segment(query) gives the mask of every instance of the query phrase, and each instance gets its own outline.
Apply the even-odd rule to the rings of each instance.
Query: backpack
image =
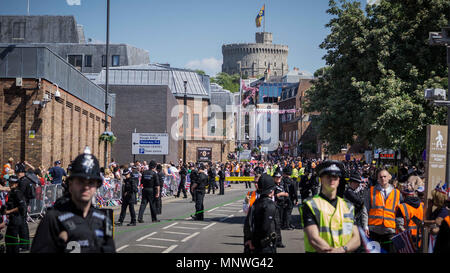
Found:
[[[35,199],[36,196],[36,192],[34,187],[33,186],[33,182],[29,180],[28,179],[25,190],[24,195],[27,200]]]

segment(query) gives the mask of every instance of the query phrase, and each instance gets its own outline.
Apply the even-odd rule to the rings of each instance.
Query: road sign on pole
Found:
[[[169,148],[168,135],[167,133],[132,133],[132,154],[138,154],[159,155],[168,155]]]

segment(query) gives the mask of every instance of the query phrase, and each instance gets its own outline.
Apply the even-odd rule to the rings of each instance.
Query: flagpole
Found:
[[[267,11],[266,6],[264,3],[264,19],[263,30],[264,34],[266,31],[265,31],[266,17],[266,9]]]

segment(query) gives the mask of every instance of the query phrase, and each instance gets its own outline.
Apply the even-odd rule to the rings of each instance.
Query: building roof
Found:
[[[187,81],[187,85],[186,92],[188,97],[201,97],[210,98],[210,85],[209,76],[204,76],[199,74],[194,71],[185,69],[173,68],[168,65],[158,64],[142,64],[144,65],[139,65],[115,67],[109,67],[108,84],[113,85],[168,85],[175,97],[176,96],[184,96],[184,81]],[[94,82],[98,84],[105,84],[106,73],[106,69],[103,69]]]
[[[91,81],[79,71],[65,60],[48,48],[43,46],[19,45],[14,45],[4,46],[0,44],[0,78],[22,78],[45,79],[57,85],[72,95],[87,103],[103,112],[105,111],[105,90]],[[108,93],[108,100],[109,105],[108,114],[114,117],[115,113],[115,95]]]
[[[228,90],[224,89],[219,85],[215,83],[211,83],[211,100],[210,100],[212,105],[217,105],[221,107],[223,111],[225,111],[227,106],[229,105],[230,106],[234,105],[234,98],[233,93]]]

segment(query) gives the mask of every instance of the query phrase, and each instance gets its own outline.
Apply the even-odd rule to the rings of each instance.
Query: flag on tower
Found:
[[[257,16],[255,22],[256,20],[256,27],[261,27],[262,16],[263,17],[265,13],[265,3],[259,12]]]

